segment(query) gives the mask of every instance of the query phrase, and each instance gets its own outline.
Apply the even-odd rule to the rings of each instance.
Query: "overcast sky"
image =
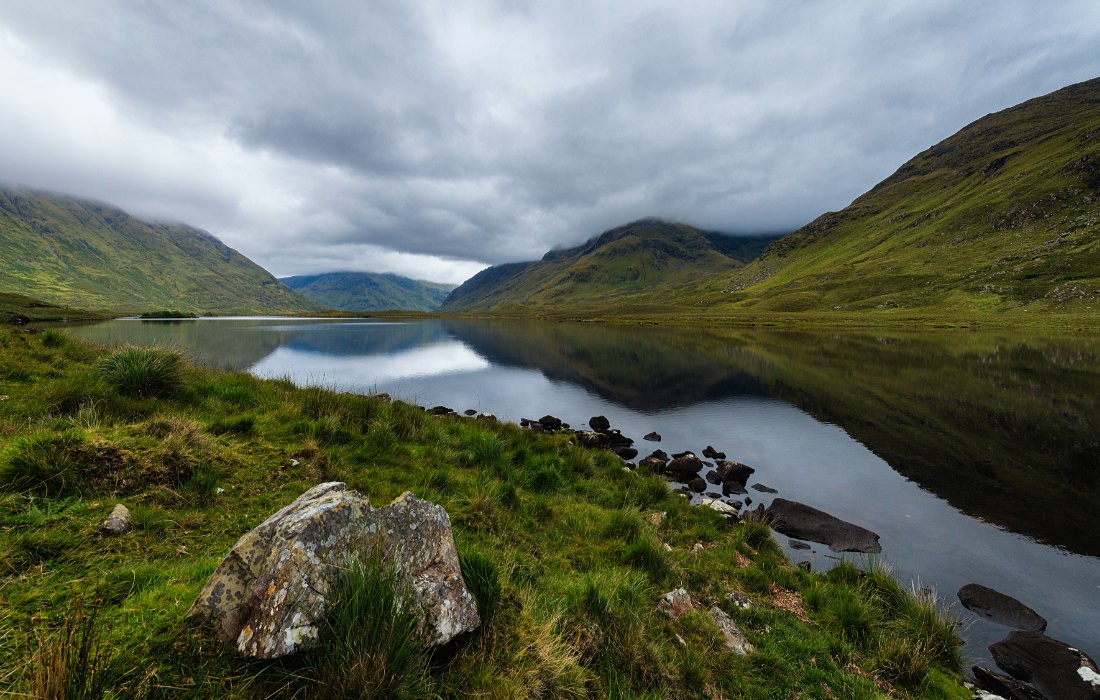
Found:
[[[728,232],[787,231],[846,204],[919,152],[984,114],[1100,74],[1100,2],[929,1],[611,1],[215,0],[0,0],[0,181],[106,200],[136,214],[203,227],[278,276],[339,270],[390,271],[424,279],[457,283],[487,264],[530,259],[634,219],[654,215]]]

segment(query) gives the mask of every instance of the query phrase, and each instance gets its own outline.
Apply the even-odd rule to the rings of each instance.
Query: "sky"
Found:
[[[0,181],[111,202],[135,215],[204,228],[278,276],[345,270],[388,272],[456,284],[489,264],[536,259],[552,248],[574,245],[622,223],[651,215],[729,233],[786,232],[843,207],[915,155],[983,115],[1100,74],[1100,4],[1092,0],[1047,2],[1000,0],[697,1],[299,0],[0,0]]]

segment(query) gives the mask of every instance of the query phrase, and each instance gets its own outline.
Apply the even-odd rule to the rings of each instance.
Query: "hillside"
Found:
[[[347,311],[370,311],[395,310],[436,311],[455,286],[415,280],[393,274],[384,274],[357,272],[334,272],[325,274],[285,277],[279,280],[299,293],[328,308]]]
[[[756,262],[713,281],[688,299],[728,312],[871,312],[883,316],[920,312],[974,317],[1032,312],[1086,314],[1100,301],[1100,241],[1095,232],[1100,213],[1100,78],[1068,87],[978,120],[904,164],[899,170],[841,211],[828,213],[770,247]]]
[[[289,313],[315,310],[321,307],[291,291],[259,266],[206,232],[182,225],[144,222],[109,204],[80,200],[69,196],[18,189],[0,188],[0,260],[0,291],[24,294],[51,304],[119,312],[139,312],[165,309],[212,314],[243,313]]]
[[[574,248],[550,251],[540,261],[494,266],[476,275],[452,292],[440,310],[447,312],[493,311],[499,312],[578,309],[653,306],[660,306],[669,293],[690,291],[704,278],[740,267],[757,255],[775,236],[754,236],[736,237],[702,231],[687,225],[644,219],[606,232]]]

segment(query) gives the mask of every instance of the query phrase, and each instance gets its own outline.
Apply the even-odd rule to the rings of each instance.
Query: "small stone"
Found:
[[[662,436],[656,432],[651,432],[642,437],[643,439],[648,441],[655,442],[659,442],[662,440]]]
[[[745,596],[737,592],[732,592],[727,595],[727,599],[729,600],[740,609],[748,609],[752,607],[751,601]]]
[[[728,518],[737,519],[738,513],[738,509],[718,499],[703,499],[700,504],[701,506],[708,507],[725,516]]]
[[[810,550],[812,546],[807,543],[799,540],[793,539],[789,539],[789,545],[792,549],[797,550]]]
[[[704,547],[702,543],[695,543],[692,549],[693,553],[696,553],[703,552],[705,548]]]
[[[754,484],[750,487],[758,492],[774,494],[779,492],[775,489],[759,483]]]
[[[725,459],[726,455],[724,452],[720,452],[716,450],[713,446],[708,445],[702,452],[703,456],[709,459]]]
[[[706,482],[701,478],[697,477],[688,482],[688,486],[690,490],[697,493],[701,493],[706,490]]]
[[[106,519],[102,523],[100,527],[101,534],[108,536],[118,536],[123,535],[131,531],[133,526],[131,512],[122,504],[117,504]]]
[[[463,412],[465,416],[470,417],[475,415],[479,412],[478,411],[474,409],[467,409]]]
[[[716,606],[709,610],[710,617],[723,636],[727,647],[732,653],[742,656],[752,652],[754,648],[728,614]]]
[[[688,612],[695,610],[690,596],[684,588],[678,588],[664,594],[658,604],[658,609],[672,619],[678,619]]]

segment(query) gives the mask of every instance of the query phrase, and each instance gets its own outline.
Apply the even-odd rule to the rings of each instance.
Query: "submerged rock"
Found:
[[[702,452],[703,456],[709,459],[725,459],[726,455],[724,452],[720,452],[716,450],[713,446],[708,445]]]
[[[276,658],[310,648],[317,641],[318,625],[329,609],[328,594],[338,574],[352,556],[365,562],[378,553],[384,566],[392,567],[401,583],[408,585],[419,618],[418,632],[425,645],[441,645],[481,624],[475,603],[464,583],[447,513],[443,508],[405,493],[386,508],[374,509],[364,497],[340,482],[318,484],[240,538],[212,575],[189,612],[192,617],[213,619],[218,638],[234,644],[242,655],[258,658]]]
[[[591,417],[588,423],[589,427],[594,431],[600,432],[610,430],[610,422],[606,417],[601,415],[602,416],[595,416]]]
[[[1094,661],[1081,651],[1061,642],[1032,631],[1019,631],[1011,633],[1006,639],[988,647],[997,665],[1017,679],[1028,682],[1044,696],[1061,700],[1092,700],[1100,698],[1100,674]]]
[[[826,544],[834,551],[848,551],[870,553],[880,553],[881,549],[878,535],[871,531],[804,504],[777,497],[766,512],[773,520],[772,526],[776,531],[793,538]]]
[[[750,477],[756,471],[753,468],[735,461],[730,461],[722,459],[717,462],[717,473],[723,482],[736,482],[743,486],[745,485]]]
[[[754,484],[750,487],[759,492],[771,494],[779,493],[776,489],[770,487],[759,483]]]
[[[121,504],[116,504],[110,514],[102,523],[100,527],[100,533],[106,536],[117,536],[125,534],[131,531],[133,526],[131,513],[125,505]]]
[[[1046,629],[1047,621],[1033,610],[1016,599],[980,584],[972,583],[962,587],[957,594],[963,606],[975,613],[996,623],[1017,629],[1042,632]]]
[[[975,665],[972,669],[976,685],[983,690],[1005,700],[1044,700],[1044,696],[1036,690],[1024,683],[1009,676],[996,673],[989,669]]]

